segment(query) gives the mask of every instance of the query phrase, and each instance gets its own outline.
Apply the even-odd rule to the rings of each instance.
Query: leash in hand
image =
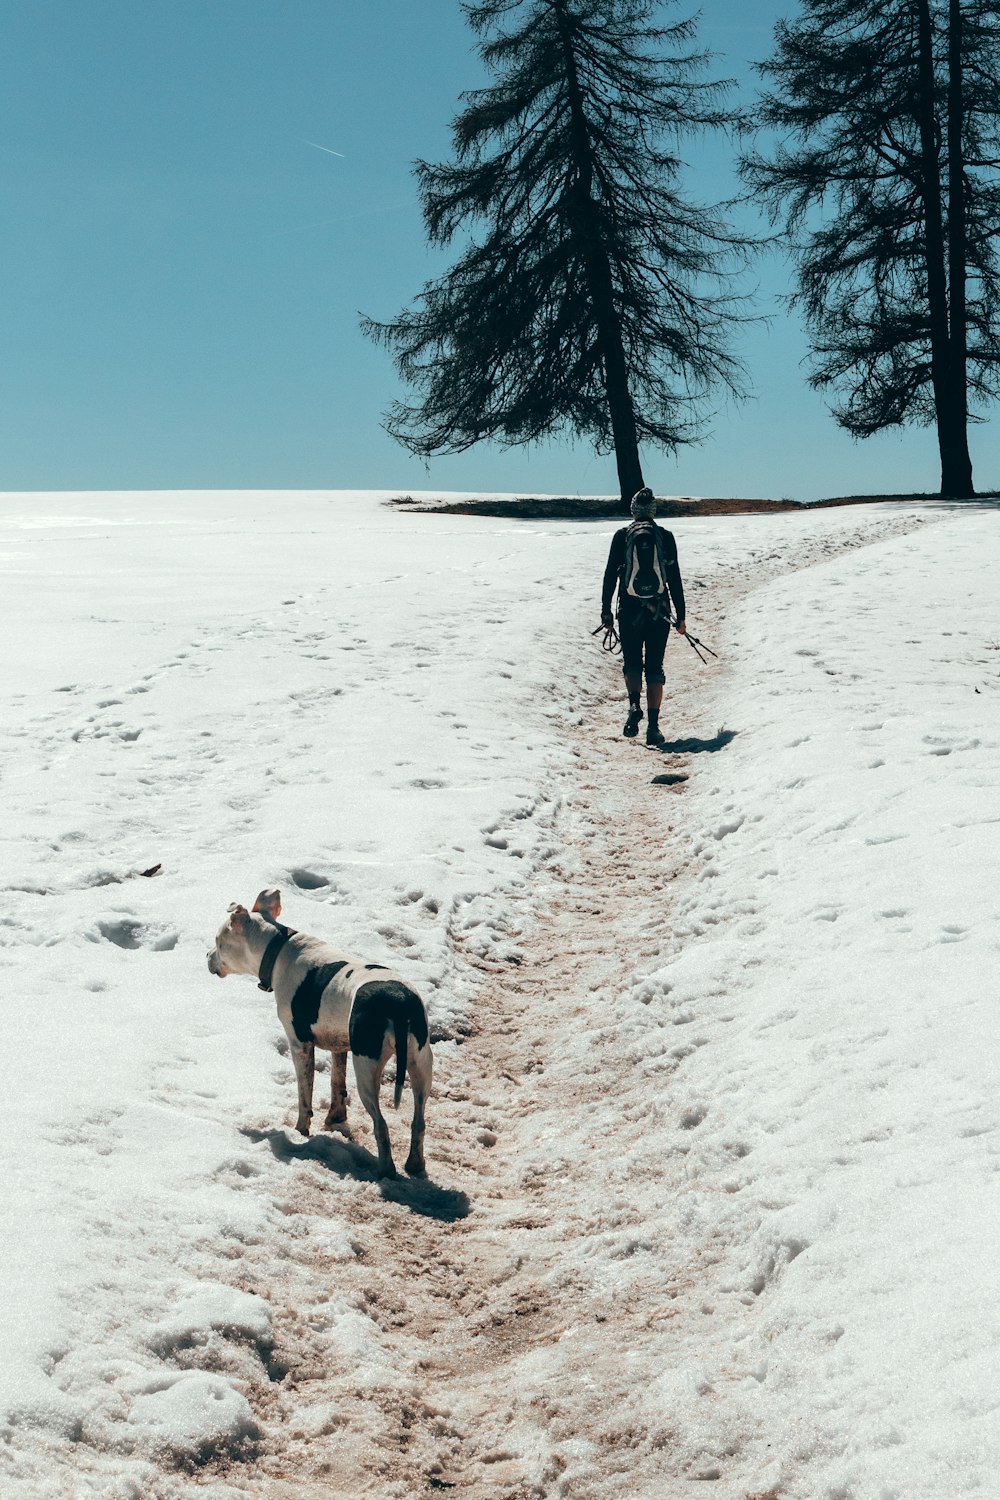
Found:
[[[610,654],[615,654],[620,651],[620,639],[613,623],[607,625],[603,623],[590,633],[595,637],[603,631],[602,649]]]

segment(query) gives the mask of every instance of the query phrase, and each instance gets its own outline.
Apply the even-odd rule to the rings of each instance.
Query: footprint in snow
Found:
[[[139,918],[128,915],[102,919],[97,922],[96,927],[85,935],[92,942],[107,941],[122,949],[135,950],[144,947],[154,951],[169,951],[176,947],[180,937],[176,931],[146,924]]]
[[[328,887],[331,883],[326,876],[305,867],[295,867],[289,870],[289,877],[298,888],[304,890],[316,890]]]

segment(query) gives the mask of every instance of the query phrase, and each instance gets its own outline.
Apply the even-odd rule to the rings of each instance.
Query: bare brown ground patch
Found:
[[[521,519],[601,521],[629,519],[618,499],[611,497],[494,497],[482,496],[454,499],[446,495],[415,498],[405,495],[391,498],[386,504],[405,513],[449,515],[472,515]],[[657,516],[661,519],[675,519],[683,517],[789,513],[807,514],[816,509],[878,505],[909,506],[941,502],[941,495],[921,493],[842,496],[810,501],[798,501],[788,498],[710,497],[659,497],[657,503]],[[995,498],[995,491],[985,491],[976,499],[985,501]]]

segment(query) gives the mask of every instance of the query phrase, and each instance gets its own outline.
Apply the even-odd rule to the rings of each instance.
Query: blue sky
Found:
[[[456,0],[5,0],[0,68],[3,209],[0,213],[0,489],[356,487],[601,493],[615,490],[614,461],[578,441],[505,451],[486,446],[424,466],[391,441],[379,423],[398,389],[388,355],[361,337],[357,312],[391,317],[445,262],[426,248],[410,163],[445,158],[458,95],[484,78]],[[673,456],[645,453],[646,479],[661,493],[816,496],[864,491],[933,490],[938,477],[935,439],[922,428],[857,445],[839,431],[803,378],[804,336],[777,296],[787,287],[787,267],[777,255],[760,263],[761,309],[775,318],[743,339],[756,400],[716,412],[707,441]],[[792,10],[792,0],[703,0],[701,40],[718,55],[714,70],[753,90],[747,61],[767,54],[775,18]],[[709,201],[730,189],[725,148],[692,150],[691,192]],[[1000,482],[1000,455],[994,423],[971,432],[977,482]]]

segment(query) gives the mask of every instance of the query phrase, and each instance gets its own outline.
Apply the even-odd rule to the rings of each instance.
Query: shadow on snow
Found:
[[[683,754],[719,751],[729,745],[736,736],[737,730],[720,729],[712,739],[702,739],[691,737],[664,742],[658,748],[661,753]]]
[[[338,1176],[377,1182],[382,1198],[406,1207],[412,1212],[444,1222],[453,1222],[467,1217],[471,1210],[470,1198],[463,1191],[443,1188],[426,1179],[398,1177],[394,1179],[379,1179],[377,1158],[368,1150],[342,1135],[317,1135],[298,1141],[290,1139],[286,1129],[245,1129],[241,1133],[255,1143],[266,1142],[278,1162],[310,1159]]]

